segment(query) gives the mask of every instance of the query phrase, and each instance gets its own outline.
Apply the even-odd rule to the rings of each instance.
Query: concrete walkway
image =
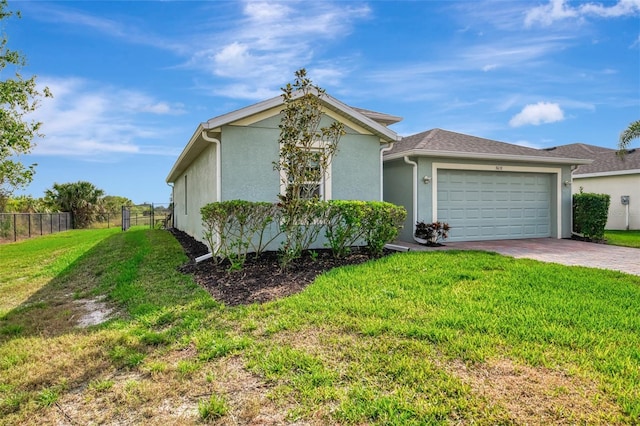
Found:
[[[599,244],[566,239],[539,238],[535,239],[507,240],[468,242],[444,242],[444,247],[428,247],[417,244],[400,242],[395,244],[407,247],[411,250],[425,250],[423,251],[456,249],[463,250],[479,250],[495,252],[517,258],[526,258],[568,265],[575,265],[620,271],[640,276],[640,249]]]

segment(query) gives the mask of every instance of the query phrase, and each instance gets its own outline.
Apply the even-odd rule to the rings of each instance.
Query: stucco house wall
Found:
[[[573,193],[579,193],[581,187],[584,192],[601,193],[608,194],[611,198],[606,229],[615,230],[625,230],[627,225],[627,219],[630,230],[640,230],[640,174],[634,174],[590,177],[574,176],[572,189]],[[621,196],[628,195],[630,199],[628,207],[621,203]]]
[[[212,119],[200,125],[174,165],[166,181],[173,185],[174,215],[174,225],[204,243],[204,233],[200,212],[200,208],[208,203],[238,199],[253,201],[277,202],[281,187],[280,173],[273,168],[279,157],[279,145],[282,99],[278,97]],[[329,170],[329,177],[325,185],[328,199],[379,200],[381,196],[381,149],[398,139],[394,131],[387,129],[386,125],[400,120],[400,118],[370,111],[353,109],[325,94],[322,98],[324,116],[320,122],[321,127],[329,126],[334,120],[344,123],[346,133],[340,140]],[[271,248],[275,249],[280,242],[276,241]],[[218,146],[220,157],[216,158]],[[321,240],[317,246],[324,245]]]
[[[202,240],[202,222],[200,212],[201,207],[216,197],[216,178],[215,167],[216,149],[215,145],[209,144],[205,149],[190,166],[187,170],[178,177],[174,183],[173,190],[174,212],[174,226],[193,236],[199,236],[198,240]]]
[[[413,228],[415,221],[415,216],[413,204],[413,189],[411,185],[413,172],[411,167],[401,159],[390,161],[385,161],[383,168],[384,172],[383,185],[383,197],[385,201],[404,207],[407,211],[407,215],[403,227],[398,236],[398,240],[412,242]]]

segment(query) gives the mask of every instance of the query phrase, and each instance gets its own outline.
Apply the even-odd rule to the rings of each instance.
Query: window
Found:
[[[281,171],[281,194],[285,194],[296,190],[298,196],[303,199],[311,199],[316,197],[321,200],[327,200],[331,199],[331,163],[327,168],[326,173],[323,173],[317,161],[312,161],[303,170],[301,165],[300,174],[304,176],[304,180],[296,184],[291,177],[285,178],[285,171]],[[287,183],[286,188],[284,184],[285,180]]]
[[[184,210],[186,216],[188,213],[188,186],[187,175],[185,175],[184,178]]]

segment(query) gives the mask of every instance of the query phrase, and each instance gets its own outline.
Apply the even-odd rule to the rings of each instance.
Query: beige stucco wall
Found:
[[[572,193],[579,193],[582,186],[584,192],[609,194],[611,198],[608,218],[606,229],[617,230],[621,230],[626,229],[625,224],[627,212],[627,207],[621,204],[621,195],[630,195],[629,212],[629,229],[636,230],[640,230],[640,174],[630,174],[626,175],[590,177],[582,178],[578,176],[573,177]]]

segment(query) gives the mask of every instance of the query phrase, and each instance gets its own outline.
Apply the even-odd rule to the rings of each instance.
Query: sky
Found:
[[[38,163],[33,183],[18,193],[40,197],[54,184],[87,180],[110,195],[124,196],[136,202],[169,203],[171,190],[164,180],[200,122],[281,94],[280,88],[293,81],[295,70],[305,67],[312,81],[345,104],[404,117],[390,128],[405,137],[434,127],[540,149],[577,142],[615,148],[621,131],[640,118],[640,0],[578,1],[552,0],[524,1],[286,1],[116,1],[9,1],[9,9],[21,11],[21,19],[9,18],[1,23],[10,48],[20,50],[29,62],[20,72],[26,77],[36,74],[39,87],[48,87],[54,96],[43,100],[30,118],[42,122],[42,134],[31,154],[20,157],[25,164]]]

